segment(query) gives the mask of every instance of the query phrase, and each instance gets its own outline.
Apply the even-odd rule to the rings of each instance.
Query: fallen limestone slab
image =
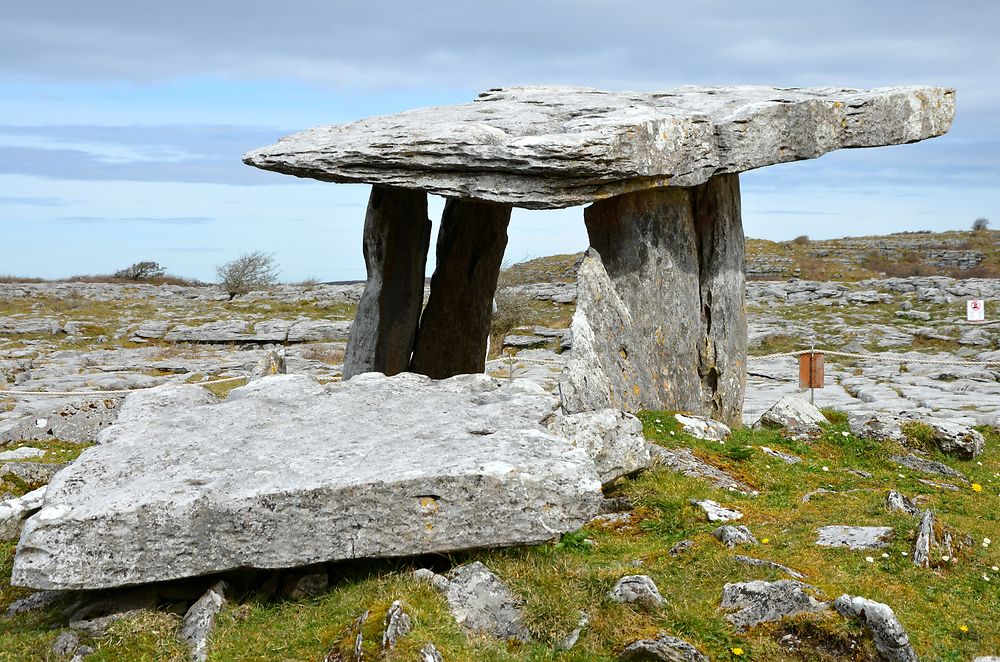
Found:
[[[728,583],[724,585],[720,609],[732,611],[725,618],[740,632],[763,623],[777,621],[801,614],[821,612],[829,609],[829,603],[816,600],[812,594],[818,592],[815,587],[793,580],[781,580],[773,582],[756,580],[738,583]]]
[[[12,584],[40,588],[96,589],[209,574],[242,567],[277,569],[343,559],[400,556],[486,547],[539,543],[583,526],[599,510],[601,484],[591,458],[568,442],[547,432],[543,423],[558,406],[558,399],[534,384],[518,380],[508,383],[482,375],[466,375],[439,381],[408,373],[390,377],[371,372],[327,387],[301,375],[275,375],[236,389],[222,403],[196,385],[167,385],[128,396],[116,425],[102,432],[101,442],[57,475],[46,494],[42,510],[26,522],[14,563]]]
[[[930,87],[892,87],[869,90],[835,88],[703,87],[687,86],[650,93],[604,91],[577,87],[539,86],[490,89],[472,103],[415,110],[304,131],[244,155],[243,162],[267,170],[327,181],[367,183],[424,190],[441,196],[478,199],[530,208],[562,208],[656,186],[692,187],[722,173],[738,173],[767,165],[817,157],[835,149],[907,143],[944,134],[950,127],[954,111],[954,90]]]
[[[887,540],[894,530],[890,527],[870,526],[835,526],[822,527],[816,530],[818,535],[816,543],[818,546],[831,547],[845,547],[852,550],[875,549],[886,547],[888,543]]]
[[[707,499],[701,500],[696,500],[692,499],[690,503],[702,509],[710,522],[724,522],[742,519],[744,514],[734,509],[729,509],[712,500]]]

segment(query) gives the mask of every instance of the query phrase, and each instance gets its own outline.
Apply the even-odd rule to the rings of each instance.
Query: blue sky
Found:
[[[1000,223],[1000,53],[995,46],[1000,4],[990,0],[955,3],[905,2],[735,2],[592,1],[454,3],[187,0],[157,4],[96,0],[85,3],[40,1],[6,4],[0,33],[0,274],[51,277],[110,272],[139,260],[155,260],[181,275],[211,280],[216,265],[251,249],[274,252],[284,280],[364,278],[360,239],[368,187],[310,182],[253,169],[240,163],[242,153],[297,130],[415,107],[469,101],[482,89],[511,84],[574,84],[613,89],[656,90],[684,84],[828,85],[870,87],[900,84],[927,84],[957,87],[958,110],[951,134],[915,145],[834,153],[816,160],[765,168],[742,176],[744,224],[748,236],[783,240],[803,234],[818,238],[912,230],[966,229],[980,215]],[[508,260],[583,249],[587,242],[580,208],[547,212],[515,210],[510,232]],[[442,200],[432,199],[432,219],[441,211]]]

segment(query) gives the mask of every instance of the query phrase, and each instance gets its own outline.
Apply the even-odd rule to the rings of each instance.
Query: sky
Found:
[[[212,281],[216,266],[252,250],[273,253],[284,281],[364,279],[361,239],[368,186],[321,183],[256,170],[240,162],[243,153],[296,131],[424,106],[466,102],[491,87],[524,84],[570,84],[616,90],[654,91],[685,84],[874,87],[894,85],[937,85],[957,88],[957,114],[948,135],[912,145],[836,152],[814,160],[769,167],[741,175],[744,228],[748,237],[782,240],[805,234],[814,239],[916,230],[967,229],[978,216],[1000,221],[1000,2],[969,0],[944,4],[912,0],[798,2],[521,0],[446,2],[291,0],[173,0],[167,4],[111,0],[6,2],[0,20],[0,274],[53,278],[111,272],[141,260],[155,260],[177,275]],[[587,245],[581,207],[554,211],[514,210],[506,260],[580,251]],[[437,220],[444,201],[431,198],[431,218]]]

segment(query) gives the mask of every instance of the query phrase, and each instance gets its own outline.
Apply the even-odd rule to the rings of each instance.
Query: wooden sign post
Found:
[[[814,403],[814,388],[824,388],[824,355],[820,352],[811,351],[799,355],[799,367],[800,389],[810,388],[810,402]]]

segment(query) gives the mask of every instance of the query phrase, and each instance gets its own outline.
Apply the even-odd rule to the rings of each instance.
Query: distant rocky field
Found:
[[[580,530],[531,547],[319,564],[291,570],[233,574],[130,590],[34,592],[8,584],[22,519],[39,507],[30,495],[75,461],[118,418],[124,389],[203,383],[219,398],[240,387],[268,353],[283,349],[287,373],[306,377],[317,394],[339,381],[345,343],[363,285],[284,285],[233,299],[213,286],[102,282],[0,282],[0,613],[0,660],[182,660],[191,657],[191,609],[214,605],[208,660],[614,660],[967,660],[1000,653],[1000,631],[993,616],[1000,611],[1000,558],[991,546],[1000,533],[1000,325],[1000,279],[953,277],[988,274],[995,263],[994,232],[898,235],[830,242],[749,242],[747,298],[750,354],[743,428],[728,433],[671,412],[640,412],[636,424],[654,465],[643,472],[607,480],[600,515]],[[495,338],[487,372],[500,380],[522,378],[551,393],[571,351],[577,256],[567,254],[511,265],[501,282],[516,311]],[[826,357],[826,385],[814,393],[818,413],[798,386],[797,351],[813,348],[850,354]],[[277,466],[302,466],[302,447],[267,448]],[[271,404],[283,422],[307,414],[276,391]],[[985,298],[987,324],[965,322],[965,300]],[[239,398],[266,398],[269,386],[255,386]],[[221,577],[229,583],[215,598],[207,581]],[[410,411],[404,428],[433,423]],[[184,420],[185,436],[200,433],[195,421]],[[51,398],[23,392],[69,393]]]

